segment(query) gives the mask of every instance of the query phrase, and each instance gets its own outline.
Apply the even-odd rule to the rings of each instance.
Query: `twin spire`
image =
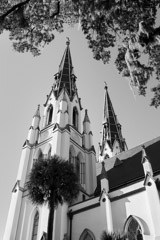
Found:
[[[102,154],[104,150],[105,144],[107,142],[111,150],[113,151],[115,140],[118,142],[120,148],[120,152],[125,151],[127,148],[124,138],[122,136],[121,130],[121,126],[117,119],[113,106],[108,93],[108,88],[106,82],[105,85],[105,89],[104,104],[103,119],[102,138],[100,145],[100,150],[101,154]]]
[[[71,56],[70,49],[69,44],[70,46],[70,41],[68,37],[66,43],[67,47],[66,48],[60,64],[58,73],[55,74],[55,82],[53,88],[53,89],[55,93],[57,98],[58,98],[63,88],[65,87],[66,90],[70,99],[73,99],[73,97],[77,90],[76,85],[76,77],[74,74],[74,73]]]
[[[105,88],[104,105],[103,120],[102,137],[100,145],[100,155],[104,152],[106,141],[109,146],[112,152],[114,147],[115,141],[118,143],[120,151],[125,151],[127,148],[124,138],[122,136],[121,130],[121,126],[118,121],[111,102],[108,92],[108,88],[106,82],[105,84]],[[76,77],[74,74],[71,55],[70,50],[70,41],[67,37],[66,48],[59,66],[59,71],[55,75],[55,82],[53,86],[53,90],[56,97],[57,98],[59,97],[63,89],[65,89],[65,93],[67,93],[71,101],[77,92],[76,83]],[[87,110],[85,114],[85,120],[83,121],[90,122],[88,117]],[[39,115],[39,105],[37,110],[36,115]],[[62,97],[65,98],[65,96]]]

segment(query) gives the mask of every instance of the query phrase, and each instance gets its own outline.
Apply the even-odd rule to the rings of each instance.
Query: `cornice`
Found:
[[[110,199],[111,202],[119,200],[123,198],[124,198],[137,194],[142,192],[146,190],[146,188],[144,187],[140,187],[142,188],[139,188],[135,190],[128,192],[118,196],[112,197]]]

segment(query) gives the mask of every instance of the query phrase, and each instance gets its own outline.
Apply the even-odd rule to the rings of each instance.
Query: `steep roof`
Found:
[[[125,149],[126,144],[122,136],[121,131],[121,126],[118,121],[112,104],[108,91],[108,89],[107,85],[105,85],[105,89],[104,104],[103,120],[102,139],[101,146],[102,144],[101,150],[102,152],[106,141],[108,142],[108,143],[112,150],[113,148],[113,147],[115,139],[119,142],[121,150],[122,151],[126,150]]]
[[[59,70],[57,74],[55,74],[55,79],[54,92],[56,92],[56,96],[59,97],[63,88],[65,87],[66,91],[67,92],[69,97],[72,98],[76,92],[77,90],[75,82],[76,82],[76,77],[74,74],[70,49],[69,44],[70,46],[70,42],[69,39],[66,43],[67,47],[66,48],[59,66]]]
[[[129,150],[121,153],[113,157],[108,160],[105,160],[106,170],[107,168],[107,174],[109,182],[110,191],[120,188],[144,178],[144,172],[142,162],[142,145],[141,145]],[[160,137],[157,138],[143,144],[145,148],[146,153],[150,160],[154,175],[160,173]],[[98,182],[98,186],[100,187],[100,182],[99,184],[101,174],[99,174],[97,178]]]

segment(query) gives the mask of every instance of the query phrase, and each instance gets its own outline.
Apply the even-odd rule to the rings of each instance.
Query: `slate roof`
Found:
[[[122,151],[126,150],[125,149],[126,144],[122,136],[121,131],[121,126],[118,121],[112,104],[108,91],[108,89],[107,85],[105,85],[105,89],[104,104],[103,121],[102,138],[101,147],[101,151],[102,153],[105,145],[106,140],[112,150],[114,145],[115,139],[119,142],[121,150]]]
[[[74,95],[77,89],[76,88],[76,77],[74,74],[73,66],[72,61],[69,44],[70,44],[69,40],[67,43],[66,41],[67,46],[63,55],[61,62],[59,66],[59,70],[57,74],[55,74],[55,78],[57,81],[57,85],[55,90],[56,90],[57,97],[61,94],[62,88],[63,90],[64,86],[67,92],[69,97],[72,98]]]
[[[133,183],[144,178],[144,174],[142,162],[142,145],[141,145],[129,150],[121,153],[109,159],[105,160],[105,167],[107,170],[108,168],[106,177],[108,178],[109,182],[110,191],[120,188]],[[154,175],[160,173],[160,137],[158,137],[144,144],[146,153],[149,158],[150,162],[151,163]],[[101,175],[100,173],[97,177],[97,187],[96,192],[97,194],[100,190],[100,181]]]

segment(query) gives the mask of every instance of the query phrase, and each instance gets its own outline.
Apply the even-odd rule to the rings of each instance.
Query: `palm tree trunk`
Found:
[[[53,232],[53,228],[54,214],[54,195],[55,194],[51,193],[49,204],[49,211],[48,222],[48,226],[47,233],[48,231],[48,236],[47,240],[52,240]]]

